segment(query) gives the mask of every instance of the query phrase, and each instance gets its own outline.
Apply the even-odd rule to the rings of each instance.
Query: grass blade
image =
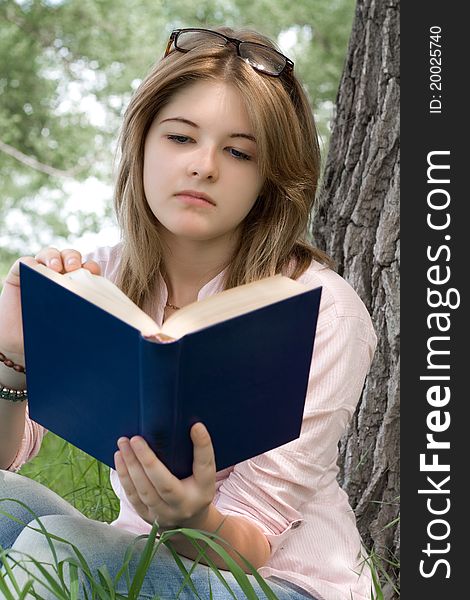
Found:
[[[221,545],[216,542],[210,537],[208,535],[197,530],[187,529],[180,529],[181,533],[182,533],[191,540],[202,541],[223,559],[228,569],[232,574],[242,590],[249,600],[258,600],[257,595],[246,574],[243,570]],[[204,552],[204,559],[208,559],[207,555],[201,546],[200,551]],[[217,571],[212,566],[212,569],[217,576]]]
[[[158,525],[154,523],[150,532],[145,546],[140,559],[133,579],[129,591],[129,600],[138,600],[138,595],[151,562],[154,556],[154,548],[158,530]]]

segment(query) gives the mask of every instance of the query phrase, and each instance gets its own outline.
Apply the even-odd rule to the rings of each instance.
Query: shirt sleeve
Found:
[[[333,316],[329,313],[317,329],[303,420],[300,437],[292,442],[235,466],[231,473],[221,484],[213,501],[221,513],[247,517],[262,529],[271,545],[272,554],[302,521],[302,505],[321,492],[327,500],[328,492],[337,493],[336,477],[337,473],[338,441],[346,428],[360,396],[366,375],[370,366],[376,342],[370,319],[366,313],[359,316]]]
[[[29,461],[37,455],[40,449],[43,438],[47,430],[43,427],[30,419],[28,409],[26,408],[25,428],[21,445],[13,462],[8,469],[10,471],[17,472],[25,463]]]

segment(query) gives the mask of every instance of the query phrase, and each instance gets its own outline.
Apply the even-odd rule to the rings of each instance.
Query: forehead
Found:
[[[224,126],[230,129],[251,133],[251,125],[249,115],[244,101],[239,91],[232,85],[224,82],[204,81],[200,81],[189,84],[175,93],[158,115],[157,122],[170,118],[182,117],[191,121],[200,126],[213,125]]]

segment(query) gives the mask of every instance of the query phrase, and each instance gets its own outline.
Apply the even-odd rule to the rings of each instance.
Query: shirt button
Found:
[[[292,527],[290,528],[294,529],[297,529],[302,523],[302,521],[298,520],[300,521],[296,521],[292,523]]]

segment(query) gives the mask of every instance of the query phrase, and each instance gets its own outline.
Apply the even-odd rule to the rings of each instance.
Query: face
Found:
[[[198,241],[211,240],[224,236],[230,239],[253,206],[262,187],[263,181],[258,171],[256,142],[251,129],[247,111],[237,90],[227,83],[203,81],[191,84],[178,92],[156,117],[146,138],[144,160],[144,189],[149,206],[161,225],[165,234]]]

